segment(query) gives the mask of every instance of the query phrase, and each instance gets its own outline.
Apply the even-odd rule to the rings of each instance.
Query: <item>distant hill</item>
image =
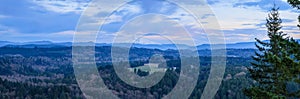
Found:
[[[255,42],[238,42],[240,43],[226,44],[226,49],[257,49],[255,45]],[[208,49],[212,49],[209,47],[212,45],[208,44],[204,44],[197,46],[198,50]],[[224,45],[222,44],[215,44],[214,47],[218,49],[222,48]],[[265,40],[262,42],[269,42],[269,40]],[[297,39],[298,42],[300,42],[300,39]]]
[[[35,42],[30,42],[20,43],[24,45],[30,44],[35,45],[45,45],[54,44],[50,41],[33,41]]]
[[[67,42],[55,43],[48,41],[44,41],[28,42],[20,43],[16,42],[0,41],[0,47],[10,47],[27,48],[36,48],[34,47],[43,48],[60,47],[70,47],[72,46],[72,42]],[[113,45],[119,47],[125,47],[130,46],[138,48],[156,49],[166,50],[169,49],[177,49],[177,48],[175,44],[135,44],[137,43],[130,45],[132,44],[124,43],[117,43]],[[99,46],[112,46],[112,44],[104,43],[97,43],[94,45]],[[179,46],[184,49],[189,49],[191,46],[186,45],[182,44],[178,44],[177,46],[179,47]],[[88,42],[85,42],[87,43],[82,42],[84,43],[79,43],[79,45],[88,45],[92,43]]]
[[[33,48],[37,47],[42,48],[61,47],[70,47],[72,46],[72,42],[66,42],[56,43],[48,41],[43,41],[27,42],[21,43],[17,42],[1,41],[0,42],[0,47],[4,47],[4,46],[8,47],[12,47],[29,48]],[[191,49],[192,47],[188,45],[181,44],[177,44],[177,46],[174,44],[140,44],[136,43],[131,45],[132,44],[124,43],[117,43],[113,45],[119,47],[125,47],[130,46],[138,48],[157,49],[163,50],[172,49],[177,49],[177,47],[179,47],[185,49]],[[238,43],[226,44],[226,49],[256,49],[255,44],[255,42],[240,42]],[[196,47],[199,50],[211,49],[211,45],[209,44],[203,44]],[[112,44],[104,43],[97,43],[94,45],[99,46],[112,46]],[[221,44],[216,44],[213,46],[217,49],[221,49],[225,45]],[[91,42],[87,42],[85,43],[79,43],[83,45],[87,44],[91,44]],[[299,43],[300,39],[296,41],[298,41]],[[268,42],[267,40],[264,42]]]
[[[226,49],[256,49],[255,44],[255,42],[240,42],[242,43],[227,44],[226,45]],[[208,44],[205,44],[197,46],[198,50],[208,49],[212,49],[209,47],[212,45]],[[215,44],[214,47],[218,49],[225,48],[223,47],[224,45],[222,44]]]
[[[0,41],[0,47],[3,46],[9,45],[14,43],[13,42],[5,41]]]

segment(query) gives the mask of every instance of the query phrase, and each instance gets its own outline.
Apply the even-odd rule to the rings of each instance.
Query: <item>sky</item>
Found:
[[[189,9],[187,10],[171,2],[160,0],[125,0],[130,2],[119,7],[113,6],[114,2],[99,2],[108,5],[101,8],[92,5],[90,0],[0,0],[0,41],[7,41],[17,42],[40,41],[67,42],[73,42],[74,34],[78,27],[78,23],[82,16],[87,16],[84,20],[91,23],[82,24],[88,30],[78,32],[81,36],[88,35],[92,32],[88,27],[99,27],[99,17],[103,17],[103,15],[109,15],[106,19],[99,32],[96,41],[102,43],[111,43],[117,35],[123,38],[117,41],[123,41],[127,39],[128,35],[135,32],[142,34],[137,38],[135,38],[134,42],[141,43],[170,43],[173,39],[184,44],[190,44],[189,39],[184,36],[185,32],[189,32],[192,38],[196,44],[205,44],[210,43],[210,39],[208,39],[207,35],[214,35],[218,36],[217,32],[224,32],[226,43],[249,42],[253,42],[255,38],[266,40],[267,39],[265,26],[267,14],[273,6],[274,2],[279,8],[280,16],[283,20],[282,27],[283,25],[282,31],[295,38],[300,39],[300,33],[297,27],[296,28],[298,12],[287,4],[285,0],[208,0],[204,2],[208,4],[212,11],[199,14],[198,18],[201,22],[200,24],[196,21],[194,16],[188,10],[196,10],[199,8]],[[207,25],[214,23],[216,17],[219,27],[206,28],[200,26]],[[96,12],[89,15],[85,13],[88,8],[92,9],[93,7]],[[113,12],[109,12],[98,9],[109,8],[115,9]],[[199,3],[186,3],[189,7]],[[165,31],[160,31],[155,29],[162,29]],[[189,0],[192,1],[202,1],[200,0]],[[211,31],[208,34],[206,30]]]

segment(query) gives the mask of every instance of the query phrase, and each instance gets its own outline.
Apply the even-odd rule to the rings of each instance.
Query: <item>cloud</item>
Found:
[[[6,18],[10,16],[0,15],[0,19]]]
[[[257,29],[251,29],[253,28],[248,29],[244,28],[246,29],[241,29],[229,30],[225,30],[223,31],[225,34],[227,44],[228,43],[235,43],[241,41],[247,42],[254,41],[255,41],[255,38],[262,39],[260,40],[265,40],[267,38],[267,34],[266,29],[261,30]]]
[[[291,8],[287,2],[282,0],[254,0],[250,1],[252,0],[248,1],[246,0],[243,2],[234,4],[233,6],[236,7],[252,7],[250,6],[260,7],[262,9],[270,9],[274,6],[274,2],[276,5],[280,5],[277,7],[280,7],[281,10],[290,10]]]
[[[2,17],[0,21],[1,25],[14,30],[20,33],[29,33],[27,34],[36,33],[50,33],[63,31],[75,29],[76,24],[78,19],[79,19],[79,14],[72,13],[68,13],[64,14],[48,11],[40,9],[36,9],[34,8],[39,7],[35,4],[25,0],[14,2],[11,0],[3,0],[5,1],[0,1],[0,9],[6,9],[4,10],[0,10],[0,15],[5,16],[9,16],[7,17]]]
[[[172,43],[181,44],[186,44],[191,45],[192,43],[190,42],[193,38],[192,39],[184,28],[183,26],[177,24],[179,23],[171,20],[167,17],[163,15],[155,14],[147,14],[135,18],[127,23],[121,28],[119,32],[115,33],[116,39],[115,37],[114,42],[119,43],[132,43],[136,40],[140,38],[149,39],[154,40],[148,43],[152,43],[157,42],[163,43],[165,43],[169,40],[174,42]],[[161,37],[166,38],[168,38],[168,40],[162,40]],[[146,43],[145,40],[142,40],[143,43]],[[160,34],[158,35],[152,35],[154,34]]]
[[[0,31],[0,35],[6,35],[4,36],[0,36],[0,39],[3,41],[10,41],[19,42],[36,41],[45,40],[49,41],[60,42],[68,42],[72,41],[73,37],[73,35],[74,31],[70,30],[69,31],[65,31],[54,33],[44,33],[43,35],[39,34],[30,34],[18,33],[18,32],[14,30],[11,30],[7,31]]]
[[[247,0],[249,1],[241,0],[231,0],[227,1],[208,1],[214,13],[210,12],[201,12],[201,23],[211,25],[216,16],[221,26],[221,30],[224,30],[227,42],[233,43],[237,42],[248,41],[254,41],[254,38],[260,38],[265,39],[265,26],[264,28],[265,19],[269,10],[267,6],[263,7],[258,6],[254,6],[254,3],[260,4],[261,3],[267,3],[260,0]],[[152,2],[152,5],[145,5],[146,2],[139,3],[139,4],[143,10],[143,13],[139,13],[135,15],[131,16],[127,13],[128,14],[120,14],[116,17],[117,14],[111,14],[112,19],[116,22],[109,22],[105,25],[103,30],[107,32],[118,32],[118,28],[119,28],[127,22],[120,22],[133,18],[142,14],[150,13],[154,13],[163,14],[169,17],[168,21],[169,20],[176,21],[182,24],[188,31],[192,33],[192,36],[198,41],[202,41],[198,43],[200,43],[207,39],[207,34],[190,13],[179,7],[176,7],[176,5],[165,2],[161,3],[157,2]],[[289,10],[285,10],[283,12],[286,16],[291,15],[295,14]],[[210,32],[209,36],[215,33],[219,32],[220,28],[209,28],[216,32]],[[283,20],[289,23],[294,22],[292,18],[288,17]],[[189,6],[194,6],[193,3],[189,3],[188,2]],[[139,26],[140,23],[135,23],[136,26]],[[114,27],[117,30],[111,31]],[[153,19],[152,22],[159,19]],[[286,23],[282,25],[286,26]],[[261,37],[257,37],[258,34]],[[251,4],[248,3],[251,2]],[[219,38],[221,40],[223,39]]]
[[[97,31],[90,31],[100,29],[99,25],[101,22],[106,21],[102,28],[103,31],[98,35],[99,41],[107,42],[111,41],[116,34],[123,31],[118,31],[121,27],[140,15],[153,13],[162,14],[169,17],[163,20],[181,23],[176,25],[164,26],[168,24],[159,24],[163,19],[152,17],[151,22],[157,23],[157,26],[166,27],[163,29],[171,30],[183,26],[186,30],[190,32],[197,44],[209,43],[208,35],[220,36],[218,39],[223,40],[219,34],[221,29],[225,32],[226,42],[234,43],[237,42],[254,41],[254,38],[258,38],[265,39],[266,29],[264,25],[267,14],[273,4],[273,0],[206,0],[213,12],[207,11],[207,9],[202,9],[200,5],[205,3],[198,0],[180,1],[182,0],[174,0],[185,4],[192,10],[198,11],[197,15],[200,19],[201,25],[195,20],[195,17],[184,8],[179,7],[173,3],[157,0],[134,0],[123,6],[117,5],[118,0],[113,0],[110,2],[97,2],[94,4],[90,4],[91,0],[33,0],[29,1],[23,0],[16,2],[12,0],[2,0],[0,3],[0,11],[0,36],[5,40],[43,40],[72,41],[72,35],[74,32],[81,13],[85,14],[81,20],[87,22],[84,24],[80,24],[80,34],[84,36],[89,35]],[[296,38],[300,38],[297,26],[296,28],[298,14],[287,4],[285,0],[274,0],[280,8],[280,15],[283,20],[283,31]],[[177,31],[172,31],[173,34],[168,36],[174,39],[178,39],[183,41],[187,39],[174,35],[181,35],[183,34]],[[134,29],[140,25],[146,23],[147,19],[145,19],[133,25],[137,25]],[[157,37],[149,34],[146,38],[161,40]],[[221,28],[218,28],[215,23],[216,22],[215,18],[217,18]],[[95,6],[100,3],[104,6]],[[105,19],[99,19],[107,16],[110,16]],[[88,11],[86,11],[88,5],[90,6]],[[202,26],[206,26],[207,32]],[[145,26],[150,28],[155,26]],[[142,42],[148,42],[146,40]],[[125,2],[130,0],[125,0]]]
[[[41,7],[49,11],[51,11],[59,13],[71,13],[69,12],[75,13],[73,12],[77,13],[81,13],[88,5],[90,1],[91,3],[91,0],[32,0],[32,3],[34,3],[38,5],[37,7],[31,7],[35,9],[40,9]]]
[[[142,9],[141,5],[140,5],[137,3],[129,3],[131,4],[127,4],[119,8],[110,15],[107,19],[105,24],[115,23],[118,22],[122,22],[126,20],[128,20],[134,16],[138,14],[139,14],[143,13],[143,9]]]

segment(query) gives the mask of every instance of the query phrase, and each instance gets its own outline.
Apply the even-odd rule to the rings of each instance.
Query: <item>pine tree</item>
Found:
[[[287,0],[289,4],[290,4],[294,7],[298,9],[300,9],[300,1],[298,0]]]
[[[291,38],[285,36],[288,35],[280,31],[282,22],[279,16],[278,8],[274,6],[268,15],[266,26],[268,29],[268,36],[271,40],[268,42],[262,41],[258,39],[257,40],[256,46],[260,52],[255,52],[256,56],[252,56],[255,62],[252,63],[252,67],[249,67],[250,77],[257,83],[253,86],[245,90],[245,94],[253,98],[268,98],[291,97],[298,97],[297,94],[299,92],[289,92],[287,89],[287,84],[290,82],[297,82],[299,77],[299,55],[300,57],[299,50],[299,44]]]

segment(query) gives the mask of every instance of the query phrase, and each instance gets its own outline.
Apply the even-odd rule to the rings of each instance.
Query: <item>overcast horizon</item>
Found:
[[[91,0],[73,1],[29,0],[23,0],[16,2],[12,0],[2,0],[0,3],[0,9],[6,9],[4,10],[0,10],[0,41],[23,42],[41,41],[62,42],[72,42],[74,33],[80,16]],[[283,26],[282,30],[290,36],[294,37],[296,39],[300,39],[300,36],[297,25],[297,15],[296,10],[291,7],[285,0],[228,0],[224,1],[220,0],[208,0],[207,2],[213,11],[215,13],[207,13],[202,16],[200,20],[208,21],[200,24],[210,24],[210,17],[217,17],[221,28],[214,31],[224,31],[226,43],[251,42],[255,42],[254,38],[258,38],[263,40],[267,39],[265,24],[266,23],[265,19],[267,16],[269,10],[273,7],[273,3],[270,3],[270,1],[274,2],[279,8],[280,16],[283,21],[282,26]],[[113,35],[118,32],[119,28],[126,24],[126,20],[129,20],[143,14],[152,13],[158,13],[167,15],[174,21],[178,20],[182,21],[186,24],[187,30],[192,32],[192,35],[197,45],[208,44],[209,42],[201,27],[195,27],[190,15],[179,7],[173,4],[166,2],[151,2],[150,6],[149,0],[139,1],[133,0],[133,1],[113,12],[111,14],[103,27],[103,31],[99,35],[97,39],[97,43],[110,43],[113,39]],[[150,34],[137,41],[137,43],[153,44],[160,43],[170,43],[170,41],[160,37],[157,35]],[[174,30],[173,35],[180,35],[182,34]],[[171,26],[165,29],[171,30],[176,27]],[[184,38],[174,38],[177,39],[181,39],[184,43]],[[92,17],[97,17],[97,15],[93,15]]]

